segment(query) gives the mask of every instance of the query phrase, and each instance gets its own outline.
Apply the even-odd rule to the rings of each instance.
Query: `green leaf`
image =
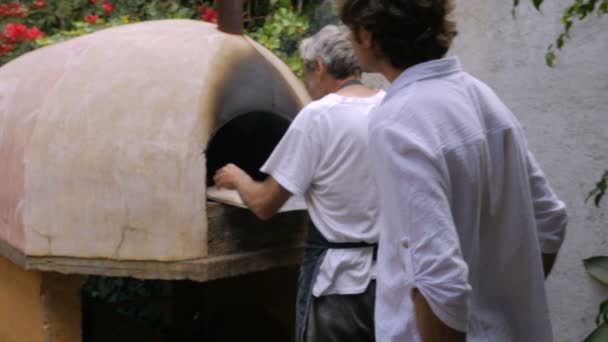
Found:
[[[600,307],[598,315],[596,318],[596,324],[599,325],[608,323],[608,299],[605,299],[600,305]]]
[[[556,56],[552,44],[547,51],[545,57],[546,63],[549,67],[553,67],[555,66],[555,62]]]
[[[572,22],[571,17],[565,15],[563,16],[562,16],[561,20],[562,24],[564,24],[566,26],[571,26],[572,24]]]
[[[583,342],[604,342],[608,341],[608,324],[604,323],[594,330]]]
[[[595,184],[595,188],[591,191],[585,201],[587,201],[591,198],[594,197],[594,202],[596,207],[599,207],[599,205],[602,199],[605,195],[608,190],[608,171],[606,171],[603,175],[601,179]]]
[[[608,256],[595,256],[597,257],[592,257],[584,260],[584,265],[587,271],[590,275],[606,285],[608,285]]]
[[[556,42],[556,45],[558,49],[562,49],[563,45],[564,47],[564,42],[565,36],[564,34],[560,34]]]
[[[543,1],[544,0],[533,0],[533,3],[536,9],[540,11],[540,6],[542,5]]]

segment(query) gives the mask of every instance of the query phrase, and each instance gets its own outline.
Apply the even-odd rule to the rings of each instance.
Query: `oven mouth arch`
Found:
[[[213,177],[218,169],[229,163],[233,163],[245,171],[256,181],[263,181],[268,176],[259,170],[266,161],[289,127],[290,121],[283,115],[266,111],[250,111],[234,117],[215,130],[209,141],[205,150],[206,164],[206,182],[208,187],[214,185]]]

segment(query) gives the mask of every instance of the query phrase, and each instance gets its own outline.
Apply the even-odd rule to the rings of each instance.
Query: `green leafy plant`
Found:
[[[151,300],[152,299],[162,297],[162,285],[160,281],[142,280],[131,278],[117,278],[94,276],[87,276],[81,291],[83,296],[102,302],[114,304],[116,312],[139,321],[150,324],[159,324],[162,320],[163,308],[160,304]]]
[[[597,327],[583,342],[604,342],[608,341],[608,297],[599,305],[599,312],[596,318]],[[584,260],[584,265],[588,273],[594,278],[603,284],[608,286],[608,256],[596,256]],[[598,207],[607,189],[608,175],[608,171],[606,171],[599,182],[596,184],[596,188],[591,191],[587,199],[594,197],[594,202],[597,208]]]
[[[289,2],[289,7],[284,7],[287,3],[276,1],[278,7],[268,18],[263,25],[249,34],[254,39],[273,52],[283,60],[298,77],[303,77],[303,66],[298,54],[298,43],[305,35],[309,28],[309,20],[306,16],[300,15],[293,10]]]
[[[608,341],[608,297],[599,305],[599,312],[596,318],[597,327],[583,342],[604,342]],[[608,286],[608,256],[597,256],[584,260],[584,265],[588,273],[603,284]]]
[[[68,30],[63,30],[59,31],[53,35],[41,38],[39,38],[36,42],[37,47],[41,47],[58,43],[68,40],[72,38],[95,32],[102,29],[110,27],[124,24],[124,22],[114,20],[107,22],[100,18],[97,22],[93,23],[84,22],[80,21],[76,21],[72,23],[72,29]]]
[[[217,13],[212,9],[206,9],[206,16],[201,11],[201,1],[155,0],[24,0],[0,4],[0,66],[36,48],[56,43],[105,28],[144,20],[165,19],[202,19],[208,21],[216,21]],[[41,34],[33,35],[34,30],[39,30]],[[20,35],[21,30],[26,33]]]
[[[24,0],[16,1],[0,6],[0,66],[36,48],[53,44],[109,27],[147,20],[168,19],[201,19],[206,21],[217,22],[217,12],[211,8],[210,3],[199,0]],[[251,0],[244,14],[250,36],[272,51],[286,63],[296,75],[303,77],[302,63],[297,56],[297,45],[309,29],[310,8],[314,9],[314,1],[298,1],[295,9],[291,0]],[[35,39],[24,39],[17,42],[5,40],[1,29],[8,24],[24,25],[29,29],[40,29],[42,34]]]

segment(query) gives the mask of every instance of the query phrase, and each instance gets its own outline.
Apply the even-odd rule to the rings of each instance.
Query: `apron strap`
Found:
[[[325,238],[312,221],[310,221],[309,226],[307,240],[306,245],[309,247],[315,247],[325,249],[350,249],[359,248],[374,247],[374,259],[376,259],[378,245],[377,243],[357,242],[331,242]]]

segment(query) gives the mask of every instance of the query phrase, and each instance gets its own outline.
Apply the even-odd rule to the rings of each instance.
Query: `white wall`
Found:
[[[556,266],[547,283],[549,300],[556,342],[580,342],[594,327],[594,319],[601,299],[608,297],[608,291],[586,275],[581,260],[597,254],[608,254],[608,199],[600,210],[584,202],[586,195],[600,175],[608,166],[608,16],[601,18],[594,17],[581,24],[575,24],[571,40],[560,54],[557,67],[551,70],[544,63],[544,51],[561,30],[560,18],[564,8],[575,0],[546,0],[541,13],[536,12],[528,0],[523,0],[515,18],[511,14],[512,0],[459,0],[457,15],[460,33],[452,53],[459,56],[466,70],[493,87],[526,127],[531,148],[536,155],[557,192],[567,202],[570,221],[567,236]]]

